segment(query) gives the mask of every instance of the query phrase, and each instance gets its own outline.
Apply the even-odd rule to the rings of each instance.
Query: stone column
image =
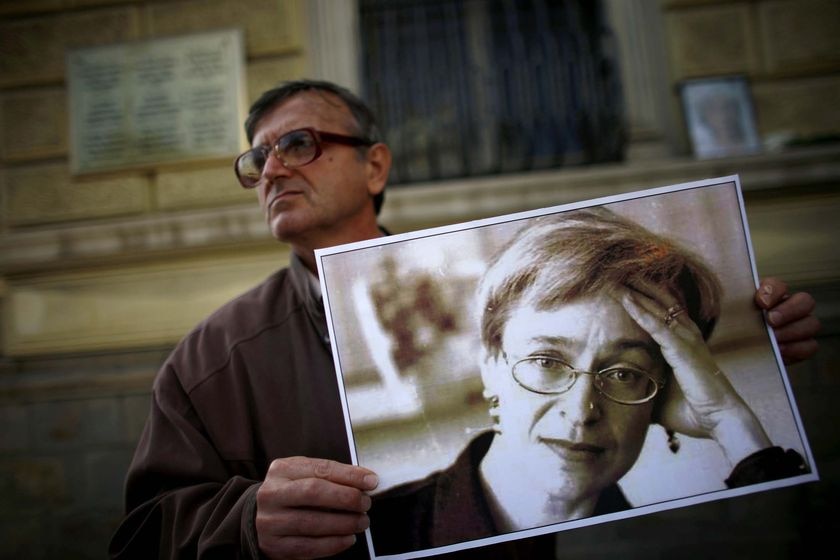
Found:
[[[663,20],[659,0],[604,0],[608,20],[616,38],[618,62],[620,66],[626,113],[630,135],[627,153],[629,160],[668,156],[669,146],[677,146],[679,141],[672,104],[672,97],[668,95],[669,81],[667,74],[668,64]]]
[[[305,3],[308,26],[308,47],[310,66],[313,78],[332,81],[345,87],[356,93],[360,92],[359,43],[359,6],[356,0],[310,0]]]

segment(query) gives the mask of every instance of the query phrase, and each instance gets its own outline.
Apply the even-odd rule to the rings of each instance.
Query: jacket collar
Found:
[[[329,346],[329,337],[323,303],[317,276],[308,270],[299,257],[292,252],[290,257],[289,274],[295,292],[305,309],[320,337]]]

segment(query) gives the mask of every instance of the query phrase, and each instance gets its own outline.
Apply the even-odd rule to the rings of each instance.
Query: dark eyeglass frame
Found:
[[[318,159],[323,152],[322,143],[332,143],[356,147],[361,146],[371,146],[377,142],[364,138],[322,131],[309,127],[304,127],[287,132],[278,138],[271,146],[263,145],[248,150],[237,157],[234,162],[234,171],[242,187],[246,189],[254,188],[259,182],[259,178],[253,181],[240,173],[240,163],[242,159],[256,152],[261,152],[265,161],[260,172],[260,178],[270,155],[274,155],[286,169],[296,169],[309,164]],[[281,146],[283,141],[291,135],[300,133],[306,131],[314,140],[315,151],[312,158],[302,163],[292,165],[283,158]]]
[[[511,366],[511,376],[522,388],[530,392],[547,395],[558,395],[568,392],[574,385],[581,374],[590,375],[594,377],[596,381],[593,385],[597,392],[613,402],[626,405],[639,405],[651,401],[666,385],[666,381],[660,381],[644,370],[630,367],[613,367],[595,372],[577,369],[564,361],[553,356],[539,355],[531,355],[516,361]],[[565,366],[569,369],[572,379],[568,386],[560,390],[540,390],[532,388],[521,381],[516,373],[517,366],[522,363],[536,360],[549,360]],[[629,370],[637,372],[647,377],[654,385],[653,393],[645,398],[636,400],[624,400],[613,397],[602,390],[599,381],[606,374],[616,370]]]

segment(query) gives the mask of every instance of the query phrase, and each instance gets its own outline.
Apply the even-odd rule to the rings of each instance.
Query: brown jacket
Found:
[[[112,539],[110,553],[113,558],[259,558],[253,526],[256,490],[273,458],[301,455],[349,462],[349,450],[322,304],[312,287],[303,264],[293,256],[291,267],[277,272],[255,288],[222,307],[187,335],[164,363],[154,383],[150,413],[126,480],[126,517]],[[367,558],[363,537],[348,558]]]

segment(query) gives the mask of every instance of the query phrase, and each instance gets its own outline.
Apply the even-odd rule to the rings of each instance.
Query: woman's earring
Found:
[[[673,430],[666,430],[668,446],[671,452],[675,454],[679,451],[680,447],[680,441]]]
[[[482,394],[489,405],[488,412],[493,421],[492,429],[496,434],[501,434],[501,430],[499,410],[499,404],[500,400],[498,395],[492,394],[485,389]]]

